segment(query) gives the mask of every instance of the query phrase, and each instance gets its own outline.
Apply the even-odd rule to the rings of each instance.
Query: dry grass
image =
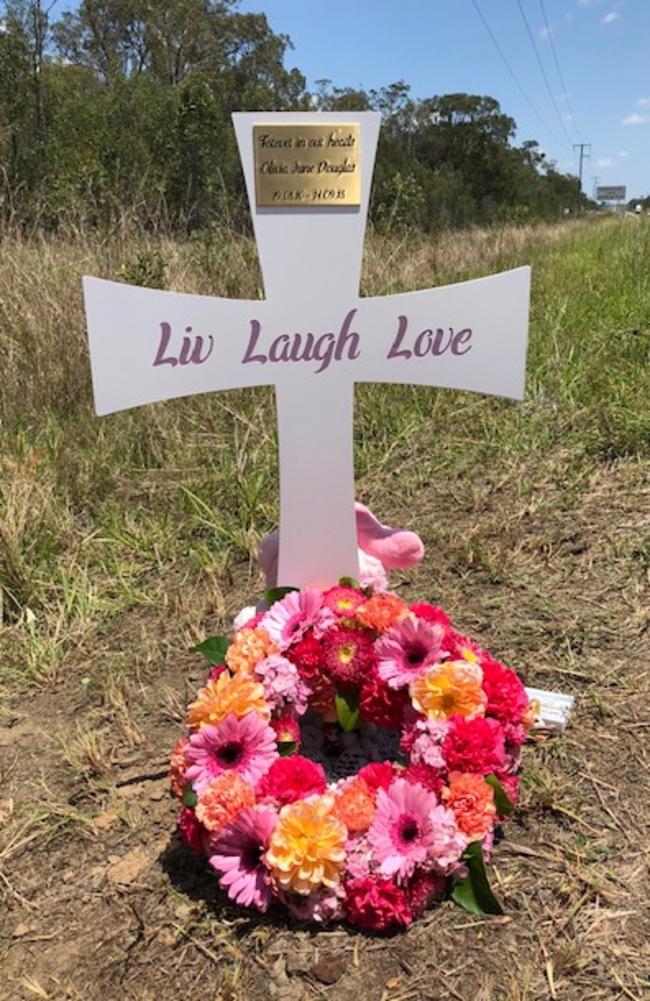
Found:
[[[420,239],[367,241],[364,293],[421,287],[531,261],[535,269],[528,393],[524,406],[426,389],[360,387],[357,393],[357,491],[385,519],[418,528],[428,547],[426,564],[394,581],[403,594],[428,595],[537,686],[562,688],[578,695],[575,722],[562,740],[527,749],[524,803],[496,850],[493,876],[507,915],[485,923],[445,905],[402,936],[377,941],[342,929],[318,933],[286,926],[279,917],[243,918],[215,894],[214,883],[171,839],[175,811],[165,796],[164,762],[201,669],[187,648],[206,631],[219,631],[259,586],[252,560],[258,538],[275,521],[277,501],[272,399],[266,390],[175,402],[98,421],[91,413],[79,289],[81,273],[159,280],[176,289],[254,296],[260,286],[251,241],[218,234],[184,245],[117,235],[105,242],[12,242],[3,248],[0,283],[2,381],[0,385],[0,588],[4,596],[0,643],[0,911],[1,999],[165,1001],[200,992],[211,1001],[365,996],[373,1001],[642,999],[650,986],[647,862],[650,531],[648,365],[650,334],[650,229],[642,220],[451,234],[434,245]]]

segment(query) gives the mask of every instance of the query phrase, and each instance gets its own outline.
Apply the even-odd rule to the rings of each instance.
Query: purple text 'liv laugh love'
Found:
[[[358,309],[352,308],[346,315],[337,334],[329,332],[317,336],[310,332],[305,333],[281,334],[265,344],[261,322],[256,319],[251,319],[248,342],[241,364],[317,362],[316,374],[326,371],[332,362],[344,360],[354,361],[361,356],[360,334],[350,329]],[[387,360],[421,358],[428,356],[438,357],[447,353],[457,356],[465,355],[471,349],[472,329],[426,328],[416,334],[409,333],[408,318],[401,313],[397,319],[397,329],[389,350],[386,356]],[[174,345],[171,324],[161,321],[160,339],[153,366],[199,364],[206,362],[212,353],[214,345],[213,336],[192,335],[193,327],[186,327],[180,342]]]

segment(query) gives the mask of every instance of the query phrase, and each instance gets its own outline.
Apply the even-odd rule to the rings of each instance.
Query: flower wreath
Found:
[[[495,829],[517,802],[520,750],[532,721],[532,708],[518,675],[455,629],[442,608],[426,603],[407,604],[398,595],[345,580],[331,589],[276,589],[266,594],[267,610],[251,616],[248,609],[237,618],[233,638],[213,637],[195,647],[213,663],[210,674],[187,713],[188,737],[179,741],[171,757],[171,790],[182,802],[179,835],[195,854],[205,856],[232,901],[264,911],[275,901],[303,921],[346,920],[364,929],[379,930],[408,925],[434,901],[449,896],[473,913],[502,913],[486,879],[484,859],[489,856]]]

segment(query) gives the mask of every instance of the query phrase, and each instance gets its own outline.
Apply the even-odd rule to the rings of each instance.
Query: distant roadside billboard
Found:
[[[596,189],[596,201],[624,201],[626,197],[626,186],[598,186]]]

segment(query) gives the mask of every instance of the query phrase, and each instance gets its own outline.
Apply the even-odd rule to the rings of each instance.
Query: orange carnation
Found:
[[[357,620],[367,627],[382,633],[386,632],[396,623],[409,615],[409,609],[405,602],[394,594],[375,594],[355,610],[355,616]]]
[[[196,730],[207,724],[216,724],[230,714],[240,718],[254,711],[267,720],[270,716],[270,708],[264,698],[262,683],[245,674],[231,675],[225,671],[216,680],[208,681],[205,687],[199,691],[197,700],[189,705],[187,715],[187,724],[189,728]]]
[[[189,741],[185,738],[180,738],[177,743],[172,753],[170,760],[170,789],[173,795],[180,799],[182,799],[186,783],[185,780],[185,773],[187,769],[187,762],[184,755],[184,748],[188,745]]]
[[[496,811],[493,788],[484,780],[483,776],[473,773],[451,772],[449,778],[449,787],[443,791],[442,797],[454,813],[459,829],[472,840],[482,839],[492,827]]]
[[[251,806],[255,803],[255,794],[253,788],[241,778],[239,774],[232,769],[224,772],[205,786],[199,795],[196,807],[196,815],[201,824],[211,832],[215,832],[235,818],[245,808]]]
[[[343,822],[350,833],[359,833],[368,830],[373,820],[375,812],[375,802],[372,792],[363,778],[354,777],[345,783],[337,794],[333,811],[333,815]]]
[[[277,652],[277,646],[271,639],[266,629],[259,627],[254,629],[244,628],[237,632],[226,654],[226,663],[232,672],[242,671],[250,674],[258,664],[270,655]]]

